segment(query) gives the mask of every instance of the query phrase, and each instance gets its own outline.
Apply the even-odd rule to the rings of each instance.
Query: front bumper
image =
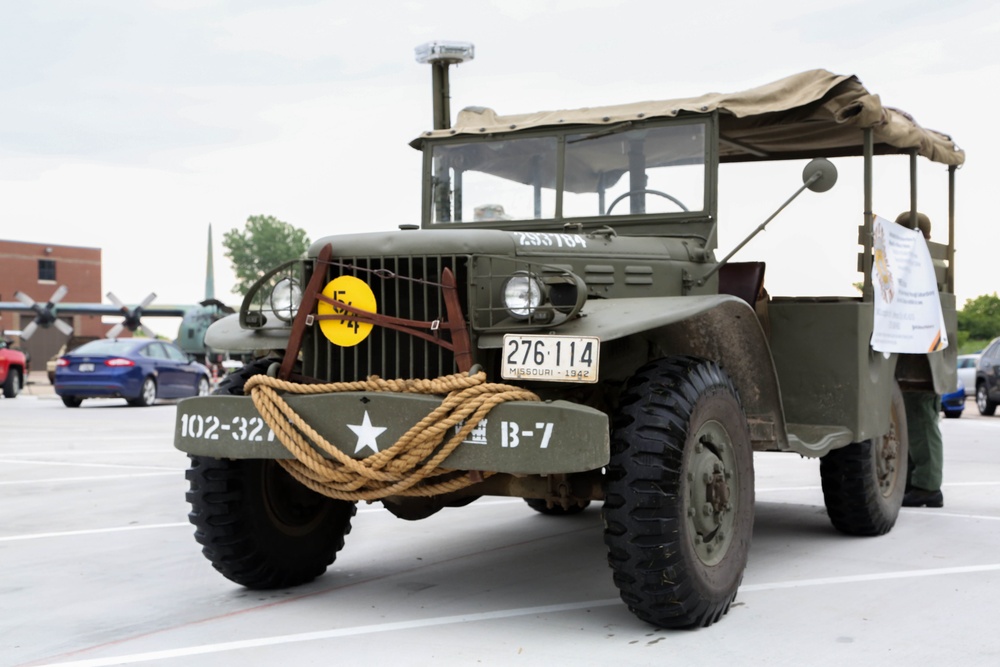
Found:
[[[947,394],[942,397],[942,410],[950,412],[960,412],[964,410],[966,397],[964,388],[960,388],[959,390],[950,394]]]
[[[518,474],[555,474],[589,471],[606,465],[610,455],[608,417],[601,411],[565,401],[537,402],[512,401],[498,405],[442,463],[442,468]],[[284,395],[284,399],[311,427],[340,450],[358,460],[388,448],[443,401],[439,396],[382,392],[345,392],[319,395]],[[235,459],[288,459],[292,457],[261,417],[249,396],[209,396],[186,399],[178,403],[174,447],[191,455]]]

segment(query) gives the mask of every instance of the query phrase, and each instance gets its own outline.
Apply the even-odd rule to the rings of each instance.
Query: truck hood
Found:
[[[450,255],[495,255],[513,257],[579,258],[592,256],[606,259],[617,256],[657,259],[689,259],[688,242],[667,237],[620,237],[610,233],[569,233],[503,231],[476,228],[465,230],[426,230],[422,229],[329,236],[316,240],[309,249],[309,257],[316,257],[325,245],[330,244],[335,257]]]

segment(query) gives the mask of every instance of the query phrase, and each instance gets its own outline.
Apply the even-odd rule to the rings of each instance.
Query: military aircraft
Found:
[[[16,302],[0,302],[0,312],[35,312],[34,319],[21,330],[20,338],[28,341],[38,328],[54,327],[68,337],[74,332],[72,326],[59,316],[74,315],[98,315],[107,316],[122,315],[122,321],[113,326],[105,335],[109,338],[116,338],[124,329],[132,332],[141,331],[149,337],[156,337],[155,332],[143,323],[142,317],[181,317],[181,322],[175,343],[183,350],[204,363],[215,363],[217,354],[205,345],[204,338],[208,325],[235,310],[214,298],[214,277],[212,257],[211,230],[209,226],[208,258],[206,276],[206,298],[199,303],[186,305],[151,306],[157,295],[151,292],[140,304],[128,306],[112,292],[105,294],[112,304],[90,303],[62,303],[69,290],[65,285],[59,286],[46,303],[38,303],[28,295],[20,291],[15,292]]]

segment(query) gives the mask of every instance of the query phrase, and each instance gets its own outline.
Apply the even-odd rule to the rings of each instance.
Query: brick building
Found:
[[[61,284],[69,288],[61,303],[101,303],[103,299],[102,288],[102,249],[41,243],[0,240],[0,302],[16,302],[15,291],[23,292],[40,304],[45,304]],[[30,356],[33,370],[44,370],[44,362],[58,351],[67,337],[54,327],[38,329],[29,341],[21,341],[21,346]],[[71,325],[77,335],[104,336],[111,326],[103,323],[101,315],[59,315],[61,319]],[[0,330],[23,330],[34,318],[34,314],[0,310]]]

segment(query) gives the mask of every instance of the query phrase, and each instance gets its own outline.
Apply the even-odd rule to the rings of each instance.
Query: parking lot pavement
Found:
[[[26,379],[22,392],[26,396],[54,396],[54,389],[52,385],[49,381],[45,371],[30,371]]]
[[[756,454],[757,500],[754,540],[743,586],[728,616],[710,628],[688,632],[659,631],[633,617],[619,599],[606,564],[598,506],[572,517],[549,517],[532,512],[518,499],[489,498],[415,522],[397,520],[377,505],[361,505],[346,546],[328,573],[305,587],[273,591],[247,591],[220,577],[201,555],[186,518],[184,456],[172,448],[173,404],[131,409],[122,401],[94,401],[69,411],[59,401],[32,394],[0,402],[0,446],[0,592],[0,665],[162,665],[184,667],[281,664],[532,665],[762,664],[771,665],[1000,665],[1000,639],[994,629],[1000,572],[1000,417],[943,420],[946,456],[944,509],[903,509],[895,529],[881,538],[851,538],[832,530],[823,508],[817,461],[779,454]]]

